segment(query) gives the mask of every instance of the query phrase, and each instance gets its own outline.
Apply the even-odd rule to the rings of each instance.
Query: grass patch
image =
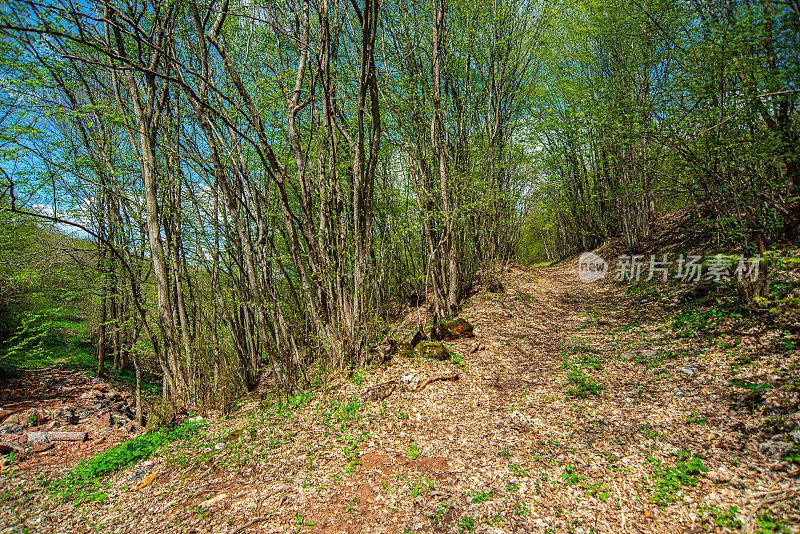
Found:
[[[195,435],[208,425],[203,422],[186,422],[172,429],[151,431],[109,449],[92,458],[84,459],[64,477],[50,483],[49,489],[57,493],[65,500],[81,501],[86,500],[97,500],[100,496],[100,479],[104,476],[123,469],[139,461],[147,458],[165,444],[181,439],[187,439]]]

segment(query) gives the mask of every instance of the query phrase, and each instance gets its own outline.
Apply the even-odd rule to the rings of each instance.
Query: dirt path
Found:
[[[326,392],[295,399],[298,406],[284,410],[252,402],[226,420],[213,419],[206,438],[173,446],[152,459],[145,470],[156,475],[146,487],[130,491],[142,478],[142,464],[106,479],[103,490],[107,500],[71,507],[36,488],[23,507],[33,531],[184,532],[347,532],[351,533],[458,532],[701,532],[714,529],[714,521],[734,529],[736,512],[748,529],[748,512],[763,507],[766,491],[797,507],[784,490],[797,486],[797,477],[780,470],[748,432],[748,413],[731,393],[726,362],[714,342],[678,340],[664,324],[670,308],[658,288],[632,292],[607,281],[584,285],[577,280],[574,261],[547,268],[504,273],[505,293],[475,295],[465,303],[463,315],[475,325],[476,339],[447,343],[465,364],[398,359],[365,376],[331,385]],[[461,373],[458,382],[435,382],[418,393],[395,392],[383,402],[360,404],[357,396],[370,386],[411,374],[427,377],[454,371]],[[779,511],[790,520],[797,511]]]

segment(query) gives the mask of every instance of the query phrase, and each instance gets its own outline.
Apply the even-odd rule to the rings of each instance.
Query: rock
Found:
[[[473,325],[463,318],[460,317],[444,323],[444,326],[448,328],[455,336],[457,336],[452,339],[469,338],[474,337],[474,329]]]
[[[695,372],[692,368],[686,367],[681,367],[677,370],[687,376],[692,376],[696,373]]]
[[[8,424],[0,428],[0,434],[11,434],[20,435],[23,433],[23,429],[20,425],[16,424]]]
[[[454,319],[437,324],[435,324],[431,333],[431,339],[438,341],[450,341],[465,338],[470,338],[474,337],[474,329],[473,325],[463,318],[459,318]]]
[[[87,419],[91,416],[93,412],[87,408],[77,407],[74,411],[76,417],[78,418],[79,422],[83,421]]]
[[[26,435],[28,436],[28,441],[29,445],[37,446],[43,444],[50,443],[46,432],[30,432]]]
[[[422,330],[421,326],[416,333],[415,333],[410,342],[411,348],[415,348],[419,342],[427,340],[427,338]]]
[[[212,498],[202,502],[198,505],[201,507],[206,507],[204,508],[210,507],[218,503],[227,498],[227,494],[222,493]]]
[[[36,426],[42,425],[46,423],[51,420],[51,416],[49,412],[45,410],[41,409],[36,409],[34,413],[36,418]]]
[[[412,374],[407,374],[400,378],[399,382],[402,387],[407,390],[416,390],[421,380],[420,378]]]
[[[98,416],[95,422],[96,425],[101,427],[110,428],[114,426],[114,421],[112,415],[110,411],[106,411]]]
[[[54,447],[53,443],[42,443],[31,448],[30,451],[32,453],[40,453],[45,452],[53,448]]]
[[[632,352],[627,352],[620,355],[620,358],[627,361],[635,360],[636,358],[636,354]]]
[[[214,449],[218,451],[223,449],[225,446],[226,445],[225,442],[219,442],[215,444]]]
[[[656,356],[657,352],[657,351],[650,349],[646,349],[644,350],[640,350],[638,355],[644,358],[652,358]]]
[[[760,445],[760,449],[763,454],[775,459],[781,459],[787,452],[793,448],[794,444],[792,441],[782,441],[776,438],[782,437],[784,435],[777,435],[772,439]]]
[[[9,410],[1,409],[0,410],[0,423],[6,422],[5,421],[5,419],[14,414],[14,412]]]
[[[658,376],[662,374],[665,374],[670,372],[670,368],[667,366],[662,366],[664,367],[660,367],[649,369],[646,374],[652,376]]]
[[[22,420],[22,412],[15,412],[5,418],[4,423],[4,424],[8,425],[9,424],[19,425]]]
[[[731,475],[722,469],[721,467],[718,471],[710,471],[704,474],[709,480],[716,484],[725,484],[731,481]]]
[[[4,442],[0,442],[0,454],[6,454],[10,453],[14,451],[18,453],[24,453],[24,448],[16,443]]]
[[[397,342],[394,340],[389,340],[385,343],[381,344],[374,347],[374,351],[378,354],[382,362],[387,362],[392,358],[393,354],[393,349]]]
[[[443,361],[450,359],[450,354],[446,347],[441,342],[431,341],[424,341],[417,344],[416,351],[420,357],[440,360]]]
[[[157,472],[151,474],[143,480],[130,489],[130,491],[137,491],[149,485],[156,479],[159,474]]]
[[[49,441],[78,441],[82,442],[87,440],[88,434],[87,432],[46,432],[45,435]]]
[[[74,408],[70,407],[58,408],[53,414],[54,421],[62,421],[68,424],[78,424],[79,420],[79,416],[76,413]]]
[[[388,397],[393,393],[397,386],[397,383],[393,380],[386,382],[367,389],[361,396],[362,401],[375,401],[382,400]]]
[[[518,411],[514,411],[511,415],[510,421],[510,425],[516,430],[520,432],[525,432],[529,431],[531,427],[531,423],[530,418]]]

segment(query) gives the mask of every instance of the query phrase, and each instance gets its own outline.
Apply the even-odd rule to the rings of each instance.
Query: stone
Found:
[[[106,411],[98,416],[95,422],[96,425],[101,427],[110,428],[114,426],[114,420],[112,415],[110,411]]]
[[[74,409],[75,416],[79,419],[79,423],[87,419],[91,416],[93,412],[90,410],[86,408],[79,408],[81,407]]]
[[[47,438],[47,434],[44,432],[30,432],[27,434],[28,440],[29,445],[37,446],[43,444],[49,443],[49,439]]]
[[[407,374],[400,378],[399,382],[402,387],[407,390],[416,390],[421,380],[420,378],[413,374]]]
[[[706,478],[707,478],[712,482],[716,484],[726,484],[731,481],[731,476],[723,467],[718,470],[712,471],[705,473]]]
[[[681,367],[677,370],[687,376],[692,376],[696,373],[695,372],[694,370],[688,367]]]
[[[40,453],[45,452],[53,448],[54,447],[53,443],[42,443],[31,448],[30,451],[32,453]]]
[[[23,432],[23,427],[17,424],[8,424],[0,428],[0,434],[10,434],[21,435]]]
[[[783,441],[774,438],[781,437],[781,435],[777,435],[772,439],[759,445],[762,453],[774,459],[779,459],[783,457],[785,453],[792,449],[795,444],[791,441]]]
[[[466,338],[470,338],[474,337],[474,328],[472,324],[462,317],[460,317],[444,323],[444,325],[455,335],[454,339]]]
[[[58,408],[53,414],[54,421],[62,421],[68,424],[76,424],[79,422],[79,418],[76,414],[75,409],[70,407]]]
[[[636,354],[632,352],[627,352],[620,355],[620,358],[627,361],[631,361],[636,359]]]
[[[416,351],[420,357],[444,361],[450,359],[450,354],[446,347],[441,342],[431,341],[424,341],[417,344]]]
[[[17,444],[8,442],[0,442],[0,454],[7,454],[13,451],[19,453],[24,453],[23,447]]]
[[[385,399],[393,393],[397,386],[397,383],[393,380],[374,386],[366,390],[361,396],[363,401],[376,401]]]
[[[46,432],[45,434],[48,440],[53,441],[75,441],[84,442],[88,437],[88,432]]]
[[[10,424],[19,425],[22,420],[22,412],[15,412],[10,415],[3,421],[6,425]]]
[[[14,412],[10,410],[0,409],[0,423],[4,422],[6,418],[10,417],[9,416],[13,415]]]
[[[225,442],[219,442],[215,444],[214,449],[218,451],[223,449],[225,446],[226,445]]]
[[[528,432],[531,428],[531,423],[530,418],[518,411],[513,411],[510,418],[510,423],[511,427],[520,432]]]
[[[390,340],[385,343],[383,343],[374,347],[374,350],[380,358],[379,359],[384,362],[388,361],[392,358],[392,354],[396,341]]]
[[[412,348],[416,347],[417,344],[422,341],[427,340],[426,336],[420,327],[411,339],[410,344]]]
[[[474,329],[473,325],[463,318],[459,317],[454,319],[437,324],[434,327],[431,334],[431,339],[441,341],[450,341],[465,338],[474,338]]]
[[[36,417],[36,426],[42,425],[46,423],[51,420],[51,414],[47,411],[43,409],[36,409],[34,413]]]
[[[202,502],[198,505],[201,507],[207,508],[212,506],[218,503],[227,498],[227,494],[222,493],[212,498]]]

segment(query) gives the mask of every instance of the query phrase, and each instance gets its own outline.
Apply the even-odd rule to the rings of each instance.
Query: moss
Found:
[[[457,339],[474,337],[474,326],[462,317],[458,317],[449,321],[444,322],[442,326],[451,334],[450,339]]]
[[[422,341],[417,345],[416,350],[420,357],[441,360],[449,360],[451,356],[448,350],[441,342],[427,341]]]

